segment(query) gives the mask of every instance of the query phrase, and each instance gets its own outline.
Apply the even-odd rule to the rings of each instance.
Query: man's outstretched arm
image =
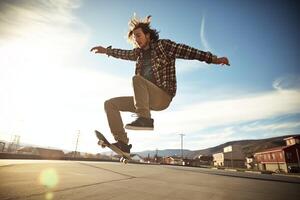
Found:
[[[219,64],[224,65],[230,65],[229,62],[228,58],[224,57],[218,57],[209,52],[202,51],[184,44],[178,44],[170,40],[162,40],[162,44],[165,50],[165,52],[167,52],[169,56],[179,58],[186,59],[190,59],[190,60],[194,59],[206,62],[207,63]]]
[[[113,56],[113,57],[122,59],[127,60],[136,61],[138,56],[138,49],[128,50],[116,49],[112,49],[110,45],[110,47],[105,48],[101,46],[98,46],[94,47],[89,51],[101,54],[105,54],[109,56]]]

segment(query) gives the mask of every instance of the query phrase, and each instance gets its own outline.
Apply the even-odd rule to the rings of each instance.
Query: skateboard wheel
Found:
[[[120,159],[120,163],[121,162],[125,164],[129,163],[128,162],[128,159],[127,159],[123,157],[121,157]]]
[[[126,158],[122,157],[120,158],[120,162],[123,162],[121,163],[127,164],[128,162],[128,160]]]
[[[101,141],[98,141],[98,145],[99,145],[103,148],[107,147],[106,146],[103,141],[99,140]]]

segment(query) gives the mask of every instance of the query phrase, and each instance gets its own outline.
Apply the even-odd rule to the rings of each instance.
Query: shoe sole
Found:
[[[139,127],[127,125],[126,124],[125,129],[132,130],[148,130],[151,131],[155,129],[152,127]]]

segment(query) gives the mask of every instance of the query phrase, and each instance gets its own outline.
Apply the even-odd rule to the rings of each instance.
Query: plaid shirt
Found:
[[[170,40],[161,39],[157,41],[150,43],[151,53],[151,63],[156,85],[168,93],[172,97],[174,97],[176,93],[176,87],[177,89],[176,81],[175,62],[176,58],[187,59],[194,59],[208,63],[212,63],[213,55],[209,52],[205,52],[188,46],[184,44],[178,44]],[[136,61],[136,67],[135,74],[139,75],[141,72],[143,64],[142,62],[143,58],[143,52],[141,48],[136,48],[132,50],[112,49],[111,46],[107,48],[107,55],[113,57],[127,60]]]

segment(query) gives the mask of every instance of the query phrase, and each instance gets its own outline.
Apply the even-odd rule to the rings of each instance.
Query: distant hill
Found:
[[[223,148],[227,146],[234,145],[241,145],[243,153],[247,156],[253,155],[256,152],[262,151],[267,149],[286,145],[284,140],[283,139],[288,137],[295,136],[297,135],[284,135],[286,136],[282,136],[264,139],[250,140],[243,140],[226,142],[226,143],[213,147],[205,149],[193,151],[188,150],[184,150],[184,157],[193,158],[194,158],[200,155],[211,155],[216,153],[223,152]],[[175,156],[173,155],[181,156],[181,150],[179,149],[168,149],[164,150],[158,150],[158,156]],[[147,157],[149,153],[152,158],[156,153],[155,149],[154,151],[150,151],[136,152],[138,154],[142,156],[143,157]]]
[[[281,136],[272,138],[253,140],[247,140],[233,141],[222,144],[215,147],[209,148],[202,150],[193,151],[192,153],[187,156],[192,158],[201,154],[208,155],[209,155],[217,153],[222,152],[224,147],[232,145],[241,145],[243,153],[246,155],[251,155],[255,153],[256,152],[262,151],[267,149],[281,146],[285,146],[285,141],[282,139],[292,136],[296,136],[294,135],[288,135],[284,136]]]

